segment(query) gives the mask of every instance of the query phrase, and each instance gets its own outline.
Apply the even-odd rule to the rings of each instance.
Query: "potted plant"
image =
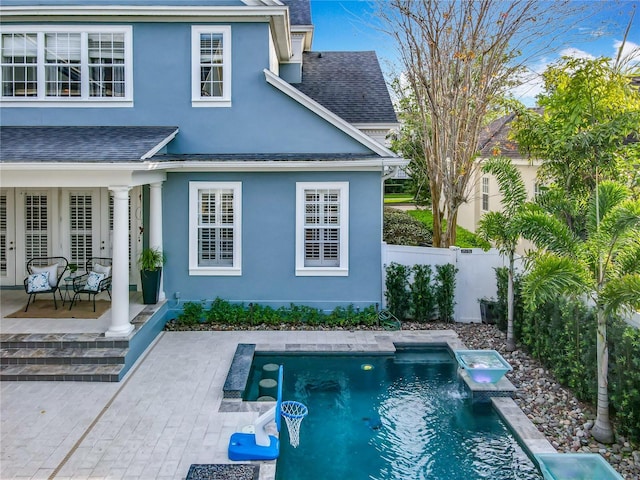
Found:
[[[140,271],[143,295],[143,304],[154,304],[158,302],[159,293],[162,268],[166,260],[164,253],[159,248],[144,248],[140,254],[138,261]]]
[[[495,324],[497,320],[498,316],[498,303],[495,299],[489,298],[484,297],[479,299],[482,323],[491,324]]]

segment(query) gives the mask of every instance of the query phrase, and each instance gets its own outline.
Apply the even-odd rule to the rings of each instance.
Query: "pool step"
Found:
[[[0,381],[71,381],[116,382],[120,380],[129,348],[129,339],[108,339],[102,334],[94,333],[72,334],[0,334]]]
[[[407,352],[397,351],[394,357],[394,364],[434,364],[453,363],[455,362],[452,356],[447,351],[437,351],[432,350],[424,352]]]

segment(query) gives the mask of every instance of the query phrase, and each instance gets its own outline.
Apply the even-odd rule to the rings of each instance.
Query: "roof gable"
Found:
[[[375,51],[364,51],[362,52],[309,52],[303,54],[303,68],[302,83],[294,85],[303,93],[345,120],[351,123],[397,123],[397,119]]]

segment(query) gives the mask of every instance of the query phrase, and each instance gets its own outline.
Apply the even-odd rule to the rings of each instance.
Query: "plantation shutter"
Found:
[[[304,233],[305,245],[304,250],[305,266],[340,266],[340,191],[336,189],[306,189],[304,195],[305,208],[304,223]]]
[[[70,193],[69,200],[70,240],[70,262],[75,263],[80,266],[84,266],[87,260],[93,256],[93,196],[89,193]]]
[[[0,276],[5,277],[7,276],[7,195],[3,193],[4,194],[0,194]]]
[[[48,256],[49,236],[48,230],[49,226],[49,220],[48,216],[49,212],[48,197],[47,193],[25,193],[25,213],[25,259]]]

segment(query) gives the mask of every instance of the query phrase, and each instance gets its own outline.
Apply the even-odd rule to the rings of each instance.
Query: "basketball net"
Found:
[[[299,444],[299,435],[300,425],[305,416],[308,414],[308,409],[304,404],[294,401],[285,401],[281,403],[281,414],[285,420],[289,434],[290,443],[295,449]]]

